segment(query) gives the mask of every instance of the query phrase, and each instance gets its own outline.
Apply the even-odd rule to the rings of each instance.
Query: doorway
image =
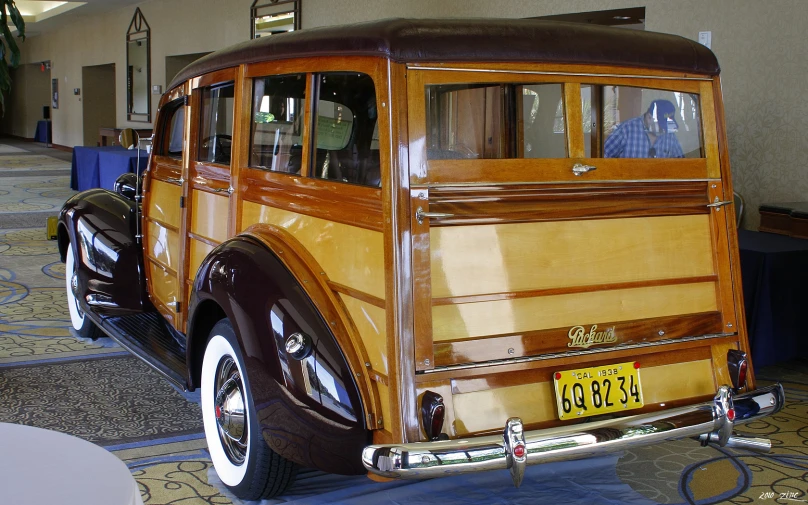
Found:
[[[166,86],[170,85],[176,75],[186,66],[200,58],[211,53],[207,52],[200,53],[196,53],[170,56],[166,56],[166,74],[165,72],[166,80]]]
[[[6,134],[26,139],[34,139],[41,140],[36,137],[39,120],[49,119],[50,107],[50,68],[43,63],[25,64],[18,67],[9,69],[11,80],[11,90],[4,95],[5,101],[5,112],[0,122],[0,131]],[[47,140],[43,138],[43,143]]]
[[[99,146],[99,128],[113,128],[117,125],[115,83],[115,64],[103,64],[105,65],[86,66],[82,67],[82,77],[83,139],[83,146]]]

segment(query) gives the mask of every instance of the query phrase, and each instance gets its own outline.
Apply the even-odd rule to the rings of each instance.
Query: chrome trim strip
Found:
[[[694,437],[704,434],[719,434],[707,439],[721,441],[728,426],[748,423],[778,412],[784,405],[784,392],[780,383],[735,397],[728,386],[721,386],[713,401],[633,416],[527,432],[524,436],[527,465],[549,462],[585,458],[675,439]],[[367,446],[362,453],[363,464],[370,472],[387,477],[409,479],[435,478],[447,475],[508,468],[508,447],[503,434],[443,441]]]
[[[606,351],[611,351],[651,347],[683,342],[688,342],[733,336],[737,335],[737,332],[733,333],[721,333],[662,340],[653,342],[631,344],[627,344],[611,347],[605,347],[576,351],[505,359],[455,365],[450,365],[416,372],[416,374],[430,374],[440,372],[479,368],[502,365],[517,364],[559,358],[580,356],[600,353]]]
[[[477,69],[449,67],[431,67],[408,64],[407,70],[425,70],[448,71],[486,73],[521,74],[530,75],[542,75],[588,77],[605,77],[616,78],[639,79],[670,80],[695,81],[701,81],[712,82],[712,78],[706,77],[689,77],[667,76],[640,75],[628,74],[590,73],[562,72],[515,70]]]
[[[520,185],[528,186],[529,185],[551,185],[572,184],[579,185],[584,184],[607,183],[663,183],[668,182],[672,183],[689,182],[711,182],[720,181],[720,178],[708,178],[706,179],[653,179],[619,180],[596,180],[574,181],[534,181],[512,182],[492,182],[470,183],[438,183],[416,184],[411,185],[412,190],[451,187],[482,187],[480,188]]]

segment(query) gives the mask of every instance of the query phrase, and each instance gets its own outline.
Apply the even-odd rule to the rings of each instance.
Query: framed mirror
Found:
[[[126,35],[127,53],[127,117],[129,121],[142,122],[151,122],[151,107],[150,88],[151,84],[150,67],[150,28],[138,7],[131,21]]]
[[[301,0],[254,0],[251,7],[251,38],[258,38],[281,33],[297,30],[301,28]]]

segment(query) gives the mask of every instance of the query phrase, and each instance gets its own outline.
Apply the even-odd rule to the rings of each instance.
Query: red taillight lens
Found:
[[[736,387],[741,387],[745,386],[748,366],[748,362],[745,360],[743,360],[740,365],[739,369],[738,380],[739,386]]]
[[[729,408],[726,414],[727,419],[731,422],[735,420],[735,411],[733,408]]]
[[[523,445],[515,445],[513,449],[513,455],[517,458],[521,458],[525,456],[526,452],[526,447]]]
[[[427,437],[430,441],[438,440],[441,435],[445,412],[445,408],[442,397],[438,394],[431,391],[426,391],[423,395],[421,401],[421,413],[423,429]]]
[[[727,353],[727,365],[733,388],[736,391],[746,386],[746,382],[748,367],[747,355],[742,351],[734,349],[730,349]]]

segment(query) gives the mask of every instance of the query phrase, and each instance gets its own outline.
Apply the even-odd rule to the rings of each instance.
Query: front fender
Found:
[[[64,262],[68,244],[72,244],[77,267],[77,297],[86,308],[107,315],[120,315],[149,310],[151,306],[146,289],[142,249],[136,239],[138,214],[136,203],[104,189],[91,189],[75,195],[66,201],[59,215],[59,249]],[[92,305],[87,302],[87,295],[91,295]]]
[[[240,236],[223,243],[210,253],[198,270],[189,307],[190,326],[188,330],[187,359],[191,386],[198,383],[199,359],[208,337],[201,324],[215,303],[231,321],[244,356],[247,371],[246,386],[250,389],[264,437],[271,448],[282,456],[305,466],[313,466],[331,473],[353,474],[365,472],[361,462],[361,451],[369,442],[358,388],[342,352],[327,325],[294,277],[268,248],[253,238]],[[299,361],[286,354],[285,339],[295,332],[303,332],[313,340],[312,355]]]

